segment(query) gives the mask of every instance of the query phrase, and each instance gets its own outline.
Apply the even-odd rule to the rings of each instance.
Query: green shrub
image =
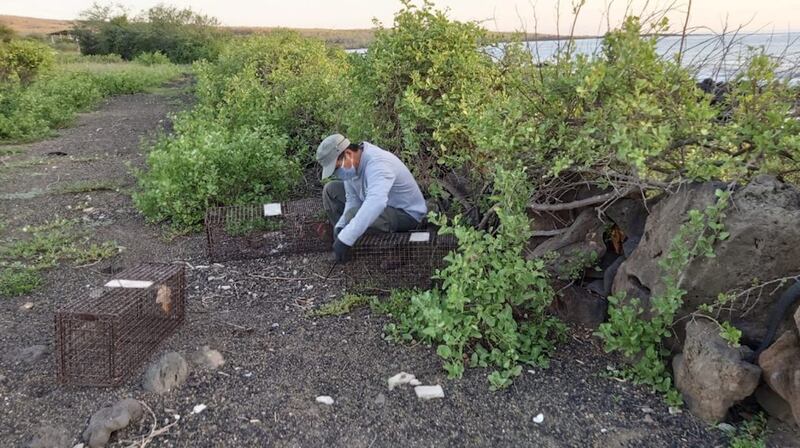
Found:
[[[166,64],[170,63],[170,59],[163,53],[159,51],[153,52],[143,52],[134,57],[133,62],[143,65],[148,66],[160,64]]]
[[[142,53],[162,52],[174,63],[189,63],[203,59],[212,60],[216,58],[224,33],[217,27],[218,23],[216,19],[196,13],[189,9],[180,9],[170,6],[161,5],[150,8],[136,17],[130,17],[124,13],[114,14],[111,8],[96,5],[89,10],[83,12],[83,21],[78,22],[74,30],[80,44],[81,53],[88,55],[120,54],[127,61]]]
[[[463,225],[457,217],[450,223],[446,218],[432,219],[442,226],[440,234],[453,234],[458,238],[459,249],[446,257],[447,265],[437,276],[443,282],[441,288],[412,294],[405,300],[392,300],[394,308],[389,310],[397,321],[386,326],[387,333],[396,340],[409,340],[416,338],[428,344],[437,344],[437,354],[445,360],[444,367],[451,377],[462,377],[466,358],[470,367],[492,367],[496,369],[487,377],[493,389],[506,387],[522,372],[522,364],[547,366],[548,356],[564,329],[563,325],[545,312],[553,296],[542,260],[526,260],[523,252],[531,233],[525,209],[526,180],[523,170],[510,171],[500,170],[496,178],[497,196],[493,198],[500,223],[494,234],[485,232]]]
[[[8,82],[19,81],[23,83],[28,83],[32,81],[38,73],[43,72],[50,68],[54,62],[54,51],[48,46],[38,42],[27,40],[19,40],[15,39],[8,42],[0,42],[0,82]]]
[[[135,203],[146,216],[154,221],[170,220],[173,226],[181,228],[192,227],[200,223],[207,207],[223,204],[239,204],[285,197],[298,179],[299,171],[295,162],[286,155],[287,138],[269,127],[253,129],[243,127],[229,128],[208,119],[196,112],[189,112],[179,116],[175,122],[175,136],[160,136],[147,158],[148,170],[138,174],[141,191],[134,195]]]
[[[533,183],[550,182],[553,176],[580,176],[608,187],[608,177],[597,177],[596,172],[609,172],[640,179],[660,181],[681,179],[702,180],[717,179],[742,181],[763,172],[782,175],[800,170],[800,142],[796,137],[800,131],[800,122],[791,118],[794,108],[793,94],[786,81],[775,77],[775,62],[763,55],[754,55],[739,76],[730,82],[734,87],[727,100],[712,106],[709,97],[699,89],[691,72],[673,60],[661,58],[656,50],[657,36],[642,36],[643,25],[636,17],[629,17],[620,29],[612,31],[604,37],[601,53],[595,58],[573,55],[568,47],[549,64],[537,64],[532,53],[522,46],[511,46],[502,62],[503,85],[467,125],[478,146],[494,150],[497,157],[521,160],[528,165]],[[658,24],[654,30],[664,31],[667,24]]]
[[[320,40],[305,38],[296,32],[281,31],[265,36],[255,36],[230,43],[224,47],[217,62],[197,64],[198,83],[197,91],[200,102],[215,109],[214,118],[227,126],[271,126],[289,136],[290,155],[298,157],[302,166],[310,166],[314,161],[314,151],[322,138],[338,129],[347,100],[346,91],[348,68],[347,56],[342,50],[328,47]]]
[[[135,201],[147,218],[156,221],[168,220],[178,228],[192,227],[201,222],[206,208],[213,205],[241,204],[249,201],[283,199],[293,192],[303,170],[312,167],[315,181],[317,174],[314,159],[314,150],[322,138],[336,129],[346,92],[347,60],[343,51],[326,47],[321,41],[305,38],[294,32],[279,32],[264,36],[258,36],[231,43],[225,47],[216,62],[196,62],[198,104],[195,109],[176,118],[174,135],[160,138],[148,159],[149,171],[139,173],[141,190]]]
[[[395,15],[394,25],[391,29],[378,28],[374,41],[365,55],[353,56],[354,100],[348,112],[348,135],[353,139],[368,139],[402,155],[405,160],[412,163],[419,177],[436,174],[436,169],[442,165],[448,168],[480,164],[482,158],[475,153],[476,145],[464,126],[470,115],[474,113],[493,91],[498,77],[497,68],[481,47],[487,43],[486,32],[476,24],[452,21],[427,3],[418,9],[409,1],[403,1],[404,8]]]
[[[16,32],[8,26],[4,24],[0,24],[0,42],[9,42],[16,37]]]
[[[148,88],[155,87],[179,75],[182,70],[178,65],[164,65],[149,67],[127,64],[70,64],[61,66],[28,85],[23,85],[19,82],[10,82],[0,83],[0,141],[31,140],[49,135],[53,129],[64,126],[71,122],[77,112],[87,109],[105,96],[141,92]]]

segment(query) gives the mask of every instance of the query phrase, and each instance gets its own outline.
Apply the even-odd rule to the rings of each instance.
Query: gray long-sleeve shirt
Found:
[[[356,177],[351,180],[344,181],[346,196],[345,211],[360,207],[355,216],[348,222],[344,213],[336,226],[343,228],[338,237],[345,245],[352,246],[355,242],[380,215],[387,206],[403,210],[419,222],[427,213],[427,207],[420,189],[408,168],[393,154],[365,141]]]

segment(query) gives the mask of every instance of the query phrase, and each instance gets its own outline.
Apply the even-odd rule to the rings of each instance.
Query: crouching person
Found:
[[[335,174],[338,180],[326,184],[323,190],[323,207],[334,228],[334,242],[333,249],[336,261],[343,262],[348,261],[350,248],[368,230],[383,232],[402,232],[417,229],[428,210],[420,189],[408,168],[393,154],[367,142],[353,144],[341,134],[333,134],[324,139],[317,149],[316,158],[322,169],[322,180]]]

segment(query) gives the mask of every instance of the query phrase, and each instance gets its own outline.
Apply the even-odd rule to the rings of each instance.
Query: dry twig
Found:
[[[149,433],[133,439],[126,439],[118,441],[126,448],[144,448],[154,440],[155,438],[168,433],[171,428],[177,425],[180,420],[179,415],[175,420],[175,421],[160,428],[158,428],[158,421],[152,409],[143,401],[138,402],[145,408],[152,418],[153,420]]]

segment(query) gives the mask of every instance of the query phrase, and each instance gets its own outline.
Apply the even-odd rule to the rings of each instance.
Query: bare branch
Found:
[[[680,66],[682,58],[684,49],[687,32],[688,25],[690,17],[692,2],[692,0],[688,0],[688,5],[684,24],[681,38],[679,51],[677,57],[677,62]]]
[[[584,199],[566,203],[554,204],[547,204],[535,203],[529,204],[528,208],[534,211],[557,211],[570,210],[606,202],[606,201],[626,196],[637,188],[634,187],[627,187],[619,191],[614,191]]]
[[[569,228],[559,228],[561,229],[545,230],[539,230],[533,231],[532,236],[535,237],[549,237],[561,235],[569,230]]]

